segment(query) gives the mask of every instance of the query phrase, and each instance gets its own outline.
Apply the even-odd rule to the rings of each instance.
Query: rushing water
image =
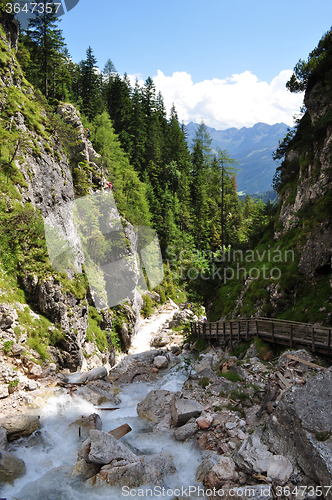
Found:
[[[82,440],[78,435],[77,428],[68,426],[81,415],[99,414],[103,422],[103,431],[109,431],[127,422],[133,430],[120,440],[138,454],[155,454],[164,451],[170,452],[173,457],[177,472],[165,479],[165,494],[161,494],[150,485],[150,490],[143,495],[150,498],[173,498],[172,493],[177,488],[186,488],[197,484],[195,478],[196,470],[202,459],[198,450],[189,443],[177,443],[167,431],[162,434],[152,434],[149,422],[137,416],[136,407],[152,389],[180,390],[187,376],[183,363],[165,371],[165,375],[154,383],[135,383],[124,386],[118,396],[121,400],[120,408],[115,411],[96,411],[93,405],[80,398],[70,396],[60,389],[58,395],[49,399],[44,407],[38,410],[41,421],[41,429],[37,436],[16,442],[10,451],[25,462],[27,470],[25,476],[15,481],[14,486],[7,485],[1,492],[1,498],[27,500],[113,500],[131,498],[135,495],[126,495],[124,491],[108,486],[100,488],[89,488],[81,482],[70,480],[65,473],[73,468],[77,459],[77,452]],[[136,488],[136,496],[142,496],[145,487]]]

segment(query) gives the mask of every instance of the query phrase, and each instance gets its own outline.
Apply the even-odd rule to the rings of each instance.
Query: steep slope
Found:
[[[272,153],[278,146],[279,140],[283,138],[288,128],[284,123],[269,125],[262,123],[258,123],[251,127],[244,127],[240,129],[232,128],[224,130],[217,130],[213,128],[206,127],[213,140],[212,145],[213,149],[219,146],[222,150],[226,149],[232,158],[236,159],[239,163],[238,167],[239,171],[237,175],[238,190],[249,194],[260,193],[271,190],[271,185],[275,170],[275,164],[272,158]],[[188,143],[190,144],[195,135],[198,125],[191,122],[187,125],[188,137]]]
[[[234,262],[230,261],[226,283],[219,291],[212,310],[214,318],[225,316],[229,317],[266,315],[307,322],[318,322],[328,325],[332,325],[332,278],[331,274],[332,234],[332,75],[331,69],[332,53],[332,34],[330,30],[322,39],[317,48],[309,56],[308,63],[304,64],[301,77],[304,81],[306,110],[295,131],[287,135],[279,148],[278,156],[284,159],[278,169],[274,180],[278,190],[279,204],[274,226],[270,228],[256,248],[248,250]],[[243,269],[237,276],[236,270],[239,262]]]
[[[20,324],[0,322],[0,344],[4,348],[6,342],[19,345],[30,352],[35,359],[52,359],[62,366],[74,370],[90,363],[84,359],[83,353],[87,342],[95,346],[91,351],[99,355],[97,363],[114,364],[114,353],[112,338],[116,340],[115,329],[121,335],[123,330],[123,345],[127,350],[130,338],[137,327],[141,300],[138,294],[133,294],[131,301],[113,311],[106,307],[101,312],[95,309],[90,287],[85,274],[81,273],[84,259],[80,237],[73,221],[73,207],[75,198],[93,193],[104,188],[107,179],[98,155],[85,137],[81,120],[73,105],[61,105],[55,113],[25,79],[16,58],[18,24],[11,16],[3,15],[1,19],[0,40],[0,131],[1,138],[0,203],[0,286],[1,302],[5,305],[0,318],[10,313]],[[46,245],[44,221],[56,221],[57,228],[61,227],[61,235],[75,252],[74,268],[57,270],[51,264]],[[138,242],[131,230],[132,226],[125,222],[126,254],[135,257]],[[119,145],[115,144],[114,157],[119,155]]]

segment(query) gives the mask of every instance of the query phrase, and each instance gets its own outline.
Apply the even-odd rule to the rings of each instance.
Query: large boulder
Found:
[[[101,419],[99,415],[94,413],[86,417],[85,416],[81,416],[72,423],[71,423],[69,427],[75,427],[79,429],[79,435],[84,437],[88,437],[90,430],[92,430],[96,429],[101,431],[102,429],[102,423]]]
[[[0,482],[9,483],[7,482],[11,483],[20,476],[24,475],[26,470],[24,461],[18,458],[11,453],[8,452],[3,449],[0,449]]]
[[[175,396],[172,398],[171,409],[172,419],[175,426],[178,427],[185,424],[193,417],[199,417],[204,409],[202,405],[194,400],[184,399],[180,399]]]
[[[247,438],[242,444],[235,456],[236,463],[249,474],[254,472],[259,473],[266,472],[268,467],[269,462],[273,455],[269,450],[267,445],[262,442],[262,427],[257,427],[252,435]]]
[[[10,328],[13,324],[18,318],[17,310],[13,307],[5,304],[0,304],[0,329],[4,330]]]
[[[236,471],[236,466],[232,458],[224,456],[219,459],[217,463],[213,466],[211,470],[205,477],[203,481],[205,487],[209,489],[218,488],[222,487],[226,481],[236,481],[238,478],[238,474]]]
[[[332,367],[308,380],[305,386],[294,386],[282,395],[275,412],[268,422],[264,438],[274,452],[288,457],[293,463],[297,463],[308,478],[315,482],[325,485],[332,483]],[[328,492],[325,498],[332,499],[332,492]]]
[[[173,474],[176,470],[172,457],[164,452],[158,455],[142,456],[136,456],[136,463],[127,463],[123,460],[117,462],[115,461],[108,465],[102,467],[100,473],[88,480],[86,484],[99,487],[107,484],[111,486],[134,488],[146,484],[161,485],[165,477]]]
[[[106,367],[102,366],[103,367],[97,367],[87,372],[74,374],[69,378],[69,381],[74,383],[81,384],[101,379],[106,380],[108,373]]]
[[[171,405],[173,397],[175,396],[179,397],[180,393],[170,391],[162,390],[152,390],[146,397],[142,402],[138,403],[137,408],[137,412],[139,416],[145,418],[149,420],[154,424],[159,423],[163,418],[167,414],[171,412]]]
[[[32,434],[32,433],[40,428],[40,421],[39,416],[29,415],[23,415],[18,415],[6,417],[0,419],[0,427],[4,428],[7,432],[7,436],[9,441],[17,439],[23,436],[27,436]]]
[[[105,432],[97,430],[91,430],[89,439],[90,441],[90,447],[87,461],[99,465],[104,465],[108,464],[113,460],[125,460],[128,464],[137,461],[137,456],[128,448],[111,435]]]

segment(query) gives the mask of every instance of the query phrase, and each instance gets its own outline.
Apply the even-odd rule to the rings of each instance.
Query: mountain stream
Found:
[[[41,428],[36,434],[27,439],[20,439],[10,446],[9,450],[26,463],[26,474],[11,485],[6,485],[1,492],[1,500],[114,500],[137,496],[146,496],[153,499],[162,498],[174,498],[173,491],[198,484],[195,478],[196,471],[202,460],[200,452],[190,443],[178,443],[167,430],[157,434],[151,432],[151,423],[137,416],[136,407],[138,402],[142,401],[151,390],[160,389],[175,391],[181,390],[182,385],[188,377],[183,361],[171,368],[162,370],[163,376],[153,383],[143,382],[128,384],[121,387],[118,396],[121,400],[120,407],[117,411],[96,410],[94,406],[83,399],[69,395],[61,388],[55,396],[49,398],[43,407],[34,412],[40,416]],[[97,412],[103,421],[103,430],[107,432],[125,423],[129,424],[132,429],[130,433],[121,438],[121,442],[139,455],[157,454],[163,451],[171,452],[177,472],[166,478],[163,485],[165,489],[162,494],[162,487],[157,490],[153,489],[154,485],[142,486],[129,492],[107,485],[99,488],[89,487],[80,481],[71,479],[68,474],[76,463],[78,450],[84,438],[79,437],[76,429],[68,426],[82,415],[86,416]],[[132,352],[141,352],[148,349],[150,332],[156,332],[161,325],[174,314],[175,310],[156,315],[142,326],[133,344]]]

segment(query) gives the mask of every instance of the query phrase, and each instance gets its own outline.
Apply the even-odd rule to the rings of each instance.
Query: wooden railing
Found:
[[[191,332],[198,337],[206,339],[211,339],[230,340],[231,346],[234,341],[247,340],[257,336],[268,342],[285,345],[291,347],[304,347],[308,348],[314,353],[332,354],[331,337],[331,328],[316,326],[310,324],[281,320],[265,318],[252,318],[217,322],[193,322],[191,325]]]

